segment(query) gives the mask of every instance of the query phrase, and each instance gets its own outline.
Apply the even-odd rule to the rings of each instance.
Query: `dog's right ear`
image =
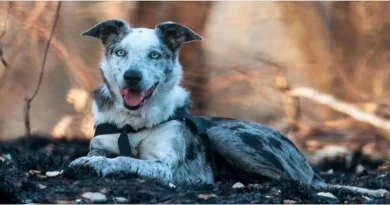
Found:
[[[128,23],[121,19],[111,19],[97,24],[89,29],[80,34],[83,36],[89,36],[103,40],[102,41],[102,42],[105,46],[110,44],[113,40],[119,38],[117,37],[122,37],[129,32],[130,32],[130,27]]]
[[[190,42],[196,40],[204,40],[201,36],[185,26],[182,25],[174,22],[168,21],[169,22],[165,22],[158,24],[155,28],[157,34],[169,48],[175,51],[180,47],[182,43],[185,43]]]

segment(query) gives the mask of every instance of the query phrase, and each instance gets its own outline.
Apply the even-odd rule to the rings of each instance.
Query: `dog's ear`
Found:
[[[87,30],[80,34],[83,36],[90,36],[96,38],[101,39],[103,44],[106,45],[110,44],[113,40],[119,38],[117,37],[122,37],[129,32],[130,32],[130,27],[127,22],[121,19],[113,19],[105,21],[99,23]]]
[[[180,47],[182,43],[184,43],[196,40],[204,40],[201,36],[190,29],[184,26],[174,22],[165,22],[158,24],[155,29],[160,39],[162,39],[165,44],[171,49],[175,51],[176,50]]]

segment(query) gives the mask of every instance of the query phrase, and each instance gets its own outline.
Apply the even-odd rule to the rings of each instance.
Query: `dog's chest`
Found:
[[[128,137],[132,153],[136,157],[142,159],[157,159],[165,157],[171,153],[174,149],[177,142],[181,135],[179,130],[181,123],[177,121],[170,121],[149,129],[134,133],[128,133]],[[121,133],[117,133],[117,134],[99,135],[94,138],[91,142],[93,148],[102,149],[115,154],[119,154],[118,139]]]
[[[178,138],[180,134],[178,128],[179,122],[175,121],[171,121],[158,126],[154,128],[150,129],[137,133],[129,133],[128,135],[133,155],[141,159],[158,159],[164,157],[173,151],[174,147],[175,138]]]

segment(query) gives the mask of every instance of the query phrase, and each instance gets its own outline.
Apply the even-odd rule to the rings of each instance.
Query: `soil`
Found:
[[[86,155],[88,151],[88,141],[74,140],[69,141],[64,139],[54,140],[49,136],[36,135],[25,138],[0,143],[0,203],[144,203],[220,203],[313,203],[390,203],[390,197],[373,197],[354,193],[348,190],[342,189],[332,192],[333,196],[325,196],[318,194],[322,190],[315,190],[296,181],[285,179],[278,181],[244,181],[236,179],[224,179],[213,185],[188,185],[182,186],[162,183],[156,180],[126,175],[118,175],[105,178],[98,178],[92,171],[66,168],[73,159]],[[358,186],[373,189],[385,189],[390,190],[390,168],[380,160],[374,160],[357,152],[352,156],[321,160],[319,164],[313,165],[314,170],[328,183]],[[86,192],[96,193],[90,196]]]

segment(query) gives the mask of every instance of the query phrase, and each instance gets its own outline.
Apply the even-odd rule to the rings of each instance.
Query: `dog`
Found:
[[[96,126],[107,124],[117,128],[117,132],[106,132],[96,133],[90,144],[90,151],[87,156],[75,159],[69,167],[89,167],[102,177],[120,172],[138,175],[142,177],[159,179],[164,182],[177,184],[190,183],[202,183],[211,184],[216,181],[216,174],[232,174],[253,179],[261,178],[278,179],[287,177],[315,187],[323,187],[327,185],[314,172],[305,157],[289,139],[274,129],[258,123],[226,118],[199,116],[191,121],[199,131],[204,126],[207,140],[203,140],[200,133],[195,132],[188,123],[180,118],[172,118],[177,111],[190,104],[190,94],[180,84],[183,71],[179,61],[179,49],[183,43],[204,40],[201,36],[185,26],[174,22],[162,22],[153,29],[143,28],[131,28],[128,23],[121,19],[112,19],[99,23],[81,34],[100,39],[105,49],[104,55],[100,67],[104,83],[93,92],[93,100],[92,110]],[[129,148],[129,156],[121,156],[121,145]],[[124,142],[120,139],[124,128]],[[126,128],[133,130],[129,133]]]

